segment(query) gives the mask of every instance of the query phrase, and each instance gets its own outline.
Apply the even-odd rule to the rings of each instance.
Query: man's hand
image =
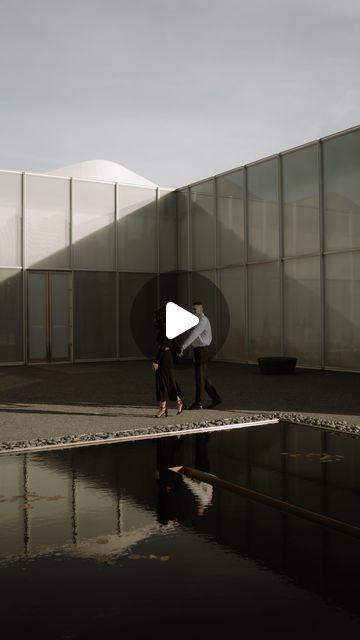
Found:
[[[155,362],[153,362],[152,365],[152,370],[156,372],[158,370],[159,366],[159,364]]]
[[[177,353],[177,355],[180,359],[183,355],[183,352],[181,349],[181,351]]]

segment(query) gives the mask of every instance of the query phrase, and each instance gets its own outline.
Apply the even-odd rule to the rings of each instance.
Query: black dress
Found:
[[[159,366],[156,372],[155,378],[156,386],[156,397],[158,401],[176,400],[178,395],[182,399],[183,394],[175,378],[174,365],[174,354],[176,354],[177,344],[175,341],[171,340],[166,337],[165,331],[160,330],[157,337],[158,347],[158,351],[154,361],[158,363]]]

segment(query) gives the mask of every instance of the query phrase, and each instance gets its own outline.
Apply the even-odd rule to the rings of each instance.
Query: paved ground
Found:
[[[296,369],[292,375],[268,375],[260,373],[257,365],[245,365],[213,362],[209,365],[211,376],[224,401],[217,410],[185,411],[177,417],[175,403],[169,407],[169,417],[159,420],[153,417],[157,407],[155,399],[153,374],[149,362],[134,361],[110,363],[93,363],[69,365],[0,367],[0,442],[5,442],[143,428],[201,421],[275,412],[294,412],[337,421],[342,420],[350,424],[360,425],[360,396],[359,392],[360,374],[356,373]],[[193,401],[193,373],[191,369],[179,369],[177,373],[178,379],[188,401]]]

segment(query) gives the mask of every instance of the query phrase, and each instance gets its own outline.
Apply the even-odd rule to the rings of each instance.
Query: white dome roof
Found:
[[[69,177],[114,182],[140,186],[157,187],[157,185],[123,166],[115,162],[104,160],[89,160],[46,172],[46,175]]]

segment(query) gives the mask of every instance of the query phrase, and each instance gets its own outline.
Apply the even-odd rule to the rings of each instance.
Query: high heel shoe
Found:
[[[177,410],[177,415],[181,414],[183,410],[187,408],[187,407],[184,401],[181,400],[180,402],[177,402],[178,412]]]
[[[166,404],[165,403],[165,407],[164,405],[160,407],[159,413],[154,416],[155,417],[157,418],[166,417],[168,416],[168,412]]]

